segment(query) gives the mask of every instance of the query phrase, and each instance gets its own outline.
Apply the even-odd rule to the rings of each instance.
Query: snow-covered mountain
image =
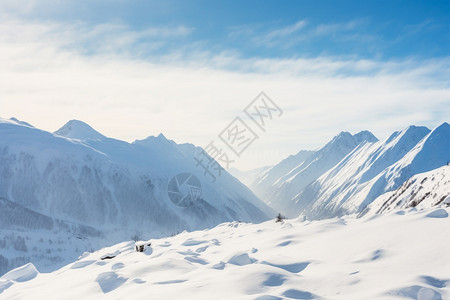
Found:
[[[449,207],[422,210],[414,209],[374,217],[366,216],[358,219],[353,216],[317,221],[306,221],[298,219],[277,223],[273,220],[258,224],[251,224],[235,222],[222,224],[209,230],[182,233],[176,236],[150,240],[151,246],[141,253],[135,251],[135,243],[127,241],[84,255],[50,274],[40,274],[32,264],[25,265],[0,277],[0,300],[25,299],[29,300],[52,299],[225,299],[318,299],[349,300],[372,299],[389,300],[414,299],[429,300],[450,299],[450,280],[448,270],[450,263],[449,249],[450,239],[447,229],[450,225]]]
[[[65,125],[55,132],[56,135],[63,136],[68,138],[84,140],[89,140],[96,139],[101,140],[107,138],[95,130],[90,126],[82,121],[76,120],[71,120],[65,124]]]
[[[261,201],[244,185],[224,170],[214,183],[193,159],[200,149],[190,144],[177,144],[161,135],[130,143],[106,137],[81,121],[72,120],[54,133],[47,132],[15,119],[0,119],[0,274],[31,261],[42,271],[50,271],[62,266],[84,251],[90,251],[131,237],[150,238],[172,235],[182,231],[210,228],[224,222],[236,220],[257,223],[275,215],[274,211]],[[426,207],[449,202],[449,169],[446,165],[450,160],[450,125],[445,123],[431,131],[424,127],[411,126],[402,131],[396,132],[384,141],[378,141],[370,132],[364,131],[354,135],[344,131],[320,149],[313,151],[301,151],[272,167],[240,174],[248,179],[256,177],[251,187],[276,209],[292,217],[301,214],[311,219],[321,219],[356,213],[362,215],[388,212],[395,208]],[[202,191],[192,205],[178,206],[169,199],[168,188],[170,180],[180,173],[189,174],[201,184]]]
[[[418,127],[412,126],[400,132],[396,132],[384,141],[371,144],[364,144],[359,146],[334,167],[311,184],[295,198],[295,205],[293,209],[296,213],[301,213],[310,218],[324,218],[362,211],[379,196],[387,192],[395,190],[414,175],[432,170],[446,165],[450,158],[450,126],[447,122],[431,131],[424,127]]]
[[[368,206],[367,211],[373,214],[379,214],[401,209],[406,209],[414,207],[419,209],[432,207],[440,205],[450,205],[450,165],[447,165],[440,168],[427,172],[416,175],[404,182],[399,188],[394,191],[388,192],[378,197]]]
[[[123,234],[116,236],[105,236],[104,232],[90,226],[78,223],[53,218],[36,212],[26,208],[16,203],[0,198],[0,275],[12,269],[32,261],[40,271],[51,271],[61,267],[78,256],[82,252],[100,248],[114,241],[123,239]]]
[[[237,220],[261,223],[274,213],[245,186],[224,170],[216,182],[204,176],[204,170],[197,166],[193,158],[198,148],[190,144],[179,145],[161,135],[130,143],[106,137],[83,122],[72,120],[54,133],[46,132],[21,121],[0,119],[0,203],[3,211],[20,212],[6,221],[2,217],[0,230],[12,230],[19,227],[29,230],[67,230],[71,236],[77,235],[77,228],[94,228],[111,240],[122,240],[135,233],[150,237],[174,234],[181,231],[208,228],[223,222]],[[178,206],[170,201],[167,190],[169,181],[178,173],[188,173],[197,177],[201,184],[202,192],[192,205],[185,207]],[[11,261],[20,256],[29,257],[31,249],[27,252],[19,251],[2,252],[3,257]],[[6,241],[4,247],[13,248]]]
[[[302,164],[306,159],[312,155],[316,151],[308,150],[300,150],[296,155],[291,155],[283,160],[277,164],[265,170],[261,171],[250,185],[253,191],[257,191],[259,195],[269,194],[271,190],[275,189],[274,185],[283,177],[298,166]]]
[[[262,199],[273,208],[286,214],[291,217],[295,217],[291,209],[293,202],[293,198],[306,187],[335,165],[357,146],[363,144],[376,142],[377,138],[371,133],[367,131],[363,131],[353,135],[347,132],[342,132],[323,147],[314,151],[302,151],[285,159],[278,164],[260,174],[251,186],[252,190]]]
[[[258,168],[244,171],[243,171],[234,167],[227,170],[233,176],[238,179],[243,183],[248,186],[252,184],[260,174],[271,168],[271,166],[266,166]]]

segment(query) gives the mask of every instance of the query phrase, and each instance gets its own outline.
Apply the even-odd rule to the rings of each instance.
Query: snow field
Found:
[[[434,209],[399,211],[385,215],[369,216],[358,219],[353,216],[317,221],[288,220],[283,223],[276,223],[272,220],[261,224],[224,223],[212,229],[180,234],[175,236],[151,241],[153,245],[141,253],[134,251],[134,242],[126,242],[91,253],[86,253],[79,260],[51,273],[38,275],[33,279],[22,282],[11,277],[11,272],[0,278],[0,299],[178,299],[408,299],[448,299],[450,281],[448,248],[450,244],[450,236],[446,230],[450,224],[447,207]],[[101,260],[106,256],[116,256],[111,259]]]

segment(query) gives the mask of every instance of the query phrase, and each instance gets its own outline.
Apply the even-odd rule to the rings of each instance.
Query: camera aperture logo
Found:
[[[168,184],[167,190],[169,198],[175,205],[182,207],[188,207],[192,205],[199,200],[202,194],[202,189],[200,180],[192,174],[188,173],[179,173],[170,180]]]

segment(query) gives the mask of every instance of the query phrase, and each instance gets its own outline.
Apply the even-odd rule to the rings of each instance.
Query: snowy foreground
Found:
[[[151,241],[153,245],[141,253],[135,251],[133,242],[126,242],[92,253],[87,253],[78,260],[52,273],[39,274],[32,264],[13,270],[0,278],[0,299],[336,299],[450,299],[450,227],[449,208],[435,208],[421,211],[413,209],[383,215],[369,216],[358,219],[351,216],[320,221],[287,220],[283,223],[276,223],[272,220],[261,224],[225,223],[210,230],[182,233],[176,236]],[[106,255],[114,258],[102,260]]]

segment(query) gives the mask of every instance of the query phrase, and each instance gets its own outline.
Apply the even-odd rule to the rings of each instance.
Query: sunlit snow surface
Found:
[[[395,191],[386,193],[377,198],[369,207],[369,213],[385,213],[397,209],[402,208],[402,209],[414,207],[421,208],[429,208],[440,204],[449,205],[450,203],[450,166],[443,166],[443,167],[424,173],[418,174],[409,179]]]
[[[0,299],[267,299],[450,299],[450,244],[448,208],[442,206],[421,211],[413,209],[357,219],[353,216],[317,221],[288,220],[281,224],[272,220],[261,224],[225,223],[209,230],[182,233],[173,237],[152,240],[152,246],[143,253],[135,252],[134,242],[126,242],[85,255],[77,261],[49,274],[35,274],[34,268],[29,265],[19,270],[15,270],[0,278]],[[101,260],[105,255],[118,256],[107,260]]]
[[[224,222],[238,220],[256,223],[267,220],[276,214],[264,204],[245,186],[224,170],[214,183],[195,162],[194,155],[200,149],[190,144],[177,144],[161,135],[130,143],[106,137],[81,121],[72,120],[55,133],[43,131],[17,119],[0,119],[0,276],[12,269],[30,262],[43,272],[53,271],[76,259],[82,252],[101,248],[124,240],[136,235],[144,239],[166,236],[186,230],[190,231],[213,227]],[[188,173],[201,182],[201,192],[197,191],[195,199],[186,206],[177,205],[169,199],[168,182],[181,173]]]

